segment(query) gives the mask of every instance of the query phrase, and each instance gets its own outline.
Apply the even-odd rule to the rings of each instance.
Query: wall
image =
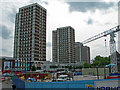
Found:
[[[97,75],[97,68],[83,68],[82,71],[82,75]],[[104,68],[98,68],[98,75],[100,76],[104,76]],[[109,74],[109,69],[107,67],[105,70],[106,72],[106,76],[110,75]]]
[[[25,82],[20,79],[19,79],[16,77],[12,77],[12,83],[17,86],[15,87],[17,88],[25,88]],[[24,89],[22,89],[22,90],[23,90]]]
[[[25,84],[25,88],[86,88],[86,85],[90,85],[88,84],[93,85],[94,85],[94,80],[90,81],[92,80],[86,80],[84,81],[72,81],[68,82],[70,81],[66,82],[26,82]]]
[[[85,75],[77,75],[79,76],[75,76],[74,75],[73,80],[97,80],[98,78],[97,76]],[[99,80],[100,79],[104,79],[104,76],[99,76]]]
[[[120,3],[119,1],[118,6],[119,6],[118,11],[118,25],[120,25]],[[120,30],[118,33],[118,51],[120,54]]]

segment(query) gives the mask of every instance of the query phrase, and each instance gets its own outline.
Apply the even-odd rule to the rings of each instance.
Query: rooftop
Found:
[[[61,27],[57,28],[57,30],[60,29],[70,28],[75,29],[73,27],[69,26],[64,26],[66,27]]]
[[[27,5],[20,8],[19,9],[27,8],[28,7],[36,5],[40,7],[46,11],[46,9],[39,4],[37,3],[32,3],[34,4]]]

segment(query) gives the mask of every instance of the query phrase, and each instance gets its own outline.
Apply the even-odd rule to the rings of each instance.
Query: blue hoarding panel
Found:
[[[15,77],[13,77],[13,82],[16,86],[18,88],[28,88],[26,89],[30,88],[34,88],[35,89],[40,88],[40,90],[44,90],[42,89],[47,90],[45,89],[57,90],[55,89],[59,90],[61,88],[63,90],[74,90],[74,88],[79,89],[80,90],[84,88],[84,89],[91,88],[88,90],[92,90],[94,86],[94,82],[97,81],[107,81],[111,80],[111,79],[107,79],[95,80],[87,80],[73,81],[58,82],[25,82]],[[117,79],[112,79],[113,80],[119,80]]]
[[[15,86],[16,84],[16,88],[22,88],[22,90],[24,90],[25,86],[25,82],[20,79],[19,79],[16,77],[12,77],[12,82]]]

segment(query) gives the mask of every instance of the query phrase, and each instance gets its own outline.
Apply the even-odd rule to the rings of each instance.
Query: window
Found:
[[[15,66],[17,66],[17,63],[15,63]]]

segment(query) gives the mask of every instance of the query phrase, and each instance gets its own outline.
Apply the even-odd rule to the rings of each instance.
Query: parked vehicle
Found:
[[[67,76],[69,75],[60,75],[57,80],[58,81],[67,81],[71,79]]]
[[[3,73],[2,75],[5,77],[10,77],[10,73]]]
[[[30,76],[26,81],[31,82],[35,82],[37,81],[33,78],[30,78]]]

